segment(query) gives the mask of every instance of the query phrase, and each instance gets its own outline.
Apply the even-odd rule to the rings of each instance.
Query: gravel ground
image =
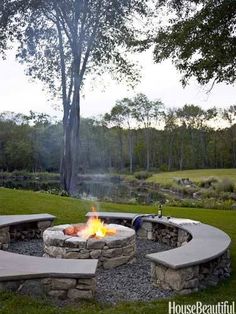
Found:
[[[150,261],[144,257],[146,254],[160,251],[168,250],[168,247],[151,241],[138,239],[137,242],[137,258],[135,262],[131,264],[126,264],[110,270],[98,269],[96,274],[97,282],[97,288],[96,299],[101,302],[110,303],[114,304],[121,301],[137,301],[135,300],[143,301],[154,300],[167,297],[171,295],[171,292],[162,291],[151,284],[150,271]],[[35,256],[43,256],[43,245],[42,240],[31,240],[29,241],[23,241],[11,242],[10,246],[8,250],[16,253]]]

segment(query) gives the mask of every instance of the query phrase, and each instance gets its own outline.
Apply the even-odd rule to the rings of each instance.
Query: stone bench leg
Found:
[[[153,284],[161,289],[166,290],[171,290],[179,294],[189,294],[193,292],[197,292],[199,289],[203,289],[209,286],[216,286],[220,280],[227,279],[230,275],[231,270],[230,263],[230,253],[229,249],[217,258],[205,263],[203,263],[189,267],[185,267],[180,269],[172,269],[168,267],[152,262],[151,265],[151,276]]]
[[[187,294],[198,291],[199,283],[199,266],[194,266],[176,270],[158,264],[152,263],[151,266],[151,274],[152,280],[154,285],[164,290],[168,290],[173,291],[179,294]]]
[[[94,298],[96,286],[96,282],[95,277],[91,278],[54,278],[34,279],[20,280],[8,281],[0,282],[0,290],[8,291],[12,291],[38,297],[52,297],[61,300],[69,300],[76,301],[82,299],[90,299]]]
[[[0,228],[0,249],[7,249],[9,247],[10,239],[9,227],[2,227],[4,228]]]

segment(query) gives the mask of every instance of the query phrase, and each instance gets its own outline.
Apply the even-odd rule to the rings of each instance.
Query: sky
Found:
[[[142,77],[140,82],[133,91],[124,84],[119,84],[114,81],[107,75],[102,78],[102,82],[98,81],[92,83],[88,80],[81,103],[81,116],[86,117],[95,116],[109,112],[114,105],[116,101],[125,97],[131,97],[140,92],[144,93],[151,99],[159,99],[164,103],[166,107],[181,107],[186,104],[193,104],[201,106],[202,108],[217,107],[225,107],[236,104],[236,87],[232,85],[220,84],[216,84],[210,94],[205,93],[209,87],[199,86],[193,78],[187,87],[183,88],[180,82],[181,76],[170,61],[172,60],[167,60],[159,64],[154,64],[152,60],[152,56],[151,52],[145,52],[136,57],[141,67],[141,73]],[[32,82],[24,73],[24,66],[15,61],[15,51],[10,51],[7,56],[7,60],[0,60],[0,112],[5,111],[10,111],[19,112],[27,114],[30,110],[47,113],[53,116],[62,117],[62,112],[59,104],[56,110],[45,91],[41,82],[37,81]]]

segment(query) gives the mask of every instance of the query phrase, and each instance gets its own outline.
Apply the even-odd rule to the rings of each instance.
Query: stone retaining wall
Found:
[[[98,259],[98,267],[102,267],[105,269],[109,269],[128,263],[132,263],[135,259],[136,250],[135,231],[127,228],[121,227],[120,225],[116,226],[117,232],[114,236],[101,239],[83,239],[79,237],[65,235],[63,231],[66,225],[59,225],[46,230],[43,235],[45,257],[72,259]]]
[[[95,296],[96,282],[95,277],[91,278],[55,278],[33,279],[9,281],[4,281],[0,282],[0,290],[17,292],[33,296],[44,297],[51,297],[62,300],[68,300],[75,301],[81,299],[91,299]]]
[[[42,221],[34,222],[20,223],[18,224],[5,227],[0,227],[0,249],[7,249],[9,246],[10,240],[24,240],[38,238],[42,238],[43,233],[48,227],[52,226],[53,222],[52,220],[46,220]]]
[[[219,257],[208,262],[194,266],[181,268],[176,270],[153,262],[151,264],[151,276],[153,284],[163,290],[171,290],[181,294],[188,294],[205,288],[212,285],[217,285],[219,281],[229,277],[231,272],[230,263],[230,252],[229,249]],[[163,223],[144,221],[141,228],[137,233],[137,236],[142,238],[151,240],[168,245],[170,248],[174,248],[182,246],[188,243],[192,238],[190,233],[180,228],[174,226],[170,226]],[[113,219],[109,218],[104,220],[108,223],[118,223],[130,227],[131,225],[131,220]]]
[[[217,285],[220,280],[228,278],[230,275],[231,270],[230,265],[230,253],[228,249],[226,252],[219,257],[210,261],[206,263],[200,264],[195,266],[187,267],[175,270],[153,262],[151,264],[151,275],[153,284],[158,287],[165,290],[170,290],[174,291],[179,294],[188,294],[194,292],[196,292],[209,286],[213,286]]]
[[[168,225],[156,222],[143,222],[142,227],[138,230],[137,235],[139,237],[145,239],[156,241],[160,243],[168,245],[171,248],[179,247],[186,244],[188,242],[192,239],[192,236],[186,231],[177,227],[172,226],[168,226]],[[131,222],[130,220],[105,218],[101,219],[107,223],[114,223],[124,225],[124,226],[131,227]]]

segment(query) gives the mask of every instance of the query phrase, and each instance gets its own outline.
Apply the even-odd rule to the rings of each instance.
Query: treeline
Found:
[[[108,171],[134,172],[142,169],[167,171],[174,170],[206,168],[227,168],[236,167],[236,105],[223,110],[214,108],[206,110],[194,105],[186,105],[182,108],[168,109],[159,101],[149,101],[146,96],[140,94],[133,99],[124,99],[116,103],[110,112],[99,118],[82,119],[80,129],[80,145],[78,153],[80,160],[80,173]],[[5,171],[21,170],[58,172],[60,168],[60,160],[63,132],[61,122],[56,121],[45,115],[31,112],[29,116],[5,112],[0,115],[0,170]]]

